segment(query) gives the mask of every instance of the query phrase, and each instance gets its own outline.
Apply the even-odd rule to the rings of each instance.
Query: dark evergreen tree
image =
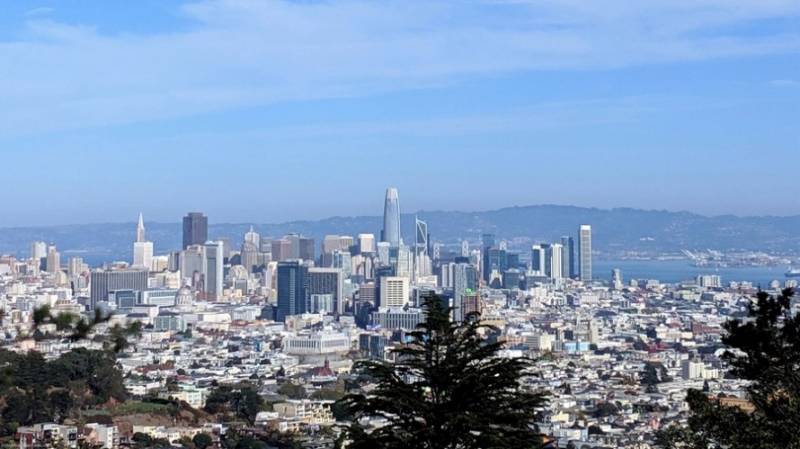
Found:
[[[669,427],[658,435],[658,445],[668,448],[707,449],[711,448],[744,449],[800,448],[800,409],[800,317],[791,311],[792,290],[786,290],[774,298],[763,292],[758,294],[757,303],[749,307],[748,320],[730,320],[725,326],[727,333],[722,341],[731,349],[724,356],[731,366],[733,375],[751,382],[747,389],[747,404],[726,404],[697,390],[690,390],[686,398],[691,410],[687,427]]]
[[[375,361],[358,362],[356,370],[377,386],[367,394],[351,393],[341,401],[354,420],[344,434],[348,449],[465,449],[538,448],[543,446],[543,439],[535,424],[536,411],[545,403],[544,395],[530,390],[521,385],[523,378],[531,374],[532,360],[525,358],[509,358],[497,357],[504,343],[487,341],[481,334],[497,331],[479,322],[476,315],[462,323],[450,322],[449,311],[436,296],[426,300],[427,319],[414,331],[408,334],[409,341],[393,352],[397,362]],[[384,418],[388,424],[373,430],[361,427],[358,419],[366,417]]]

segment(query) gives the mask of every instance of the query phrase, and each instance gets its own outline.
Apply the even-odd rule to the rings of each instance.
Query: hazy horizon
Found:
[[[401,210],[401,214],[405,216],[421,213],[482,213],[515,208],[544,207],[556,207],[586,209],[605,211],[620,210],[631,210],[647,212],[663,212],[672,214],[681,213],[686,213],[708,218],[731,216],[742,218],[762,218],[766,217],[787,218],[800,216],[799,214],[773,215],[775,214],[749,215],[732,213],[711,215],[687,210],[649,209],[625,206],[607,207],[581,206],[564,204],[544,204],[510,205],[487,209],[462,210],[450,209],[421,209],[409,211]],[[371,213],[344,215],[335,215],[274,221],[259,220],[251,221],[241,221],[209,218],[209,225],[278,225],[296,222],[314,222],[337,218],[358,218],[362,217],[377,218],[382,218],[382,210]],[[25,224],[9,226],[5,226],[0,223],[0,229],[21,228],[28,228],[114,224],[136,224],[139,212],[135,212],[134,218],[130,220],[58,223],[48,224]],[[145,224],[180,225],[183,216],[190,212],[201,212],[209,216],[205,211],[197,210],[187,210],[185,211],[176,211],[176,216],[172,219],[163,220],[150,218],[144,213]]]

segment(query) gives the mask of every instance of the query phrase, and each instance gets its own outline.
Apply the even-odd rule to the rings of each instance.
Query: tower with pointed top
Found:
[[[139,213],[136,236],[136,242],[145,242],[145,229],[143,219],[143,215],[141,212]]]
[[[396,188],[391,187],[386,190],[384,213],[384,219],[382,237],[381,241],[389,243],[391,248],[398,248],[401,242],[400,225],[400,215],[399,196]]]
[[[134,255],[133,260],[133,266],[137,268],[144,268],[149,270],[151,268],[153,256],[153,243],[146,240],[144,222],[142,212],[139,215],[136,232],[136,240],[134,243],[133,251]]]

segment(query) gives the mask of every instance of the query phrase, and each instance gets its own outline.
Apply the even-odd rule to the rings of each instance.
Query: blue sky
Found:
[[[5,2],[0,15],[0,164],[5,187],[0,226],[132,221],[141,209],[150,221],[177,221],[186,210],[205,210],[217,222],[271,222],[338,215],[380,214],[385,186],[398,186],[403,210],[436,209],[474,210],[540,203],[681,210],[712,214],[799,214],[797,171],[800,164],[800,3],[795,0],[629,0],[319,1],[97,1],[74,3],[35,1]]]

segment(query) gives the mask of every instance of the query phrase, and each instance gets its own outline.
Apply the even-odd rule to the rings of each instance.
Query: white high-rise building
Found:
[[[151,269],[153,256],[153,242],[134,242],[134,252],[133,267],[140,268],[145,268],[149,270]]]
[[[190,245],[185,250],[180,252],[179,263],[179,268],[184,285],[190,285],[199,289],[199,283],[206,271],[205,264],[205,246],[199,245]]]
[[[55,245],[50,245],[47,249],[46,271],[50,273],[55,273],[60,271],[60,254],[57,250]]]
[[[47,246],[45,242],[41,241],[36,241],[31,244],[31,258],[37,261],[41,260],[43,258],[47,257]]]
[[[397,256],[395,268],[395,272],[397,276],[402,276],[411,277],[413,274],[413,268],[414,262],[413,253],[410,248],[402,244],[397,249]]]
[[[621,270],[618,268],[614,268],[612,271],[612,288],[616,290],[622,290],[624,283],[623,285],[623,280]]]
[[[549,277],[555,280],[564,278],[563,269],[563,265],[562,261],[563,253],[563,248],[561,244],[556,243],[551,245],[548,252],[549,260]]]
[[[578,259],[579,265],[579,278],[583,281],[592,281],[592,229],[590,225],[581,225],[579,235],[579,255]]]
[[[256,248],[260,248],[260,235],[254,231],[254,227],[251,225],[248,232],[244,233],[244,242],[252,244]]]
[[[381,264],[385,265],[389,265],[391,261],[390,260],[390,244],[387,242],[378,242],[376,246],[377,248],[377,257]]]
[[[368,233],[358,234],[358,241],[359,251],[362,253],[373,253],[376,251],[375,242],[375,238],[374,234]]]
[[[136,239],[133,250],[134,255],[133,262],[133,267],[151,269],[153,256],[153,243],[146,240],[145,229],[143,220],[143,216],[140,212],[136,232]]]
[[[68,260],[68,276],[71,278],[77,277],[85,271],[88,271],[88,266],[83,263],[83,259],[80,257],[70,257]]]
[[[395,276],[386,276],[380,278],[380,303],[381,307],[394,308],[402,308],[409,302],[409,280],[407,277]]]

